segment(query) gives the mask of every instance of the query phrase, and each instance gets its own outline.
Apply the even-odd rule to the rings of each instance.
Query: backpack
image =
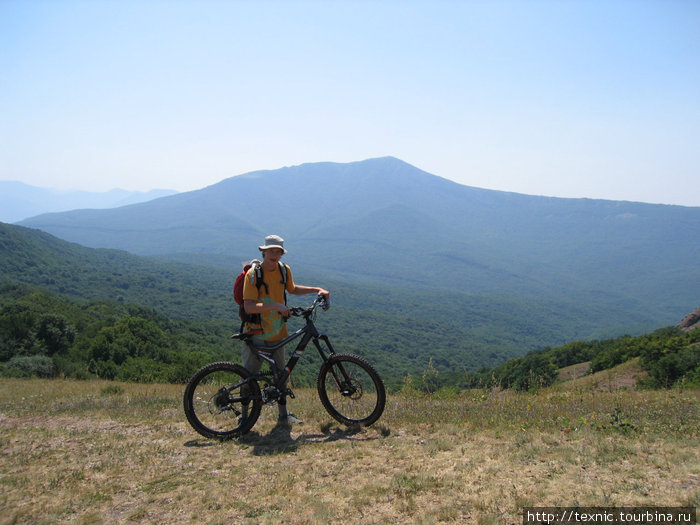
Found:
[[[247,314],[244,309],[244,305],[243,292],[245,277],[250,267],[254,268],[255,282],[256,286],[259,292],[261,286],[265,287],[266,293],[269,293],[269,289],[264,280],[264,273],[260,263],[257,262],[245,265],[244,269],[236,278],[233,289],[234,300],[239,306],[239,317],[243,323],[247,322],[255,324],[260,324],[260,314]],[[282,279],[281,283],[284,285],[284,303],[287,303],[286,287],[287,281],[287,266],[281,262],[278,262]]]

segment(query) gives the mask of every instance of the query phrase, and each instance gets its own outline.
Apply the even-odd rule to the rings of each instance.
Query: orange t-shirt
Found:
[[[263,271],[263,283],[258,289],[256,285],[255,266],[248,270],[245,277],[243,292],[243,299],[261,302],[265,304],[276,303],[285,303],[285,289],[281,272],[278,263],[273,271]],[[249,331],[262,328],[261,338],[265,340],[274,341],[280,340],[287,336],[287,328],[282,315],[276,309],[261,314],[261,325],[246,324],[245,330]],[[290,292],[294,290],[295,286],[290,268],[285,265],[287,270],[286,290]]]

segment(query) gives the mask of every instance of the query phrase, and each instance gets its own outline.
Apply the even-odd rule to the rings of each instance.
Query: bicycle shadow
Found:
[[[254,431],[238,438],[236,442],[252,446],[252,454],[258,456],[293,453],[298,450],[300,446],[311,443],[328,443],[343,440],[356,440],[358,435],[363,433],[363,428],[359,425],[342,428],[334,427],[330,424],[321,426],[321,433],[308,434],[303,432],[296,437],[292,436],[292,427],[285,424],[278,424],[268,433],[264,435]],[[363,440],[377,439],[376,437],[362,436]]]
[[[320,426],[320,433],[307,433],[303,432],[295,437],[292,434],[292,430],[304,430],[299,427],[292,427],[286,424],[276,424],[266,435],[254,430],[229,442],[252,447],[252,454],[258,456],[293,453],[298,450],[300,446],[313,443],[330,443],[342,440],[351,441],[370,441],[378,439],[378,436],[369,436],[366,429],[359,425],[343,427],[328,423]],[[185,442],[183,446],[197,448],[210,447],[222,444],[218,441],[197,439]],[[380,431],[382,436],[388,435],[389,430]]]

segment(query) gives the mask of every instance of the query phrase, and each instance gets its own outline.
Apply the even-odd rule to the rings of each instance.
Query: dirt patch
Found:
[[[569,381],[584,376],[589,373],[590,367],[590,362],[586,362],[568,366],[560,369],[558,373],[558,381]]]

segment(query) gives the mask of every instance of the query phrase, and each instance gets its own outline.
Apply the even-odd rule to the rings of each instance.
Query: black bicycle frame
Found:
[[[319,333],[313,322],[308,318],[306,318],[306,324],[301,328],[292,334],[272,345],[261,348],[254,347],[247,337],[244,342],[256,353],[256,355],[270,364],[272,370],[279,370],[272,357],[265,354],[270,353],[283,347],[303,334],[301,341],[298,344],[284,368],[280,377],[275,374],[275,384],[279,387],[285,383],[290,376],[295,366],[303,354],[310,341],[312,341],[317,349],[324,363],[330,358],[319,343],[320,339],[327,345],[330,355],[336,354],[327,336]]]

